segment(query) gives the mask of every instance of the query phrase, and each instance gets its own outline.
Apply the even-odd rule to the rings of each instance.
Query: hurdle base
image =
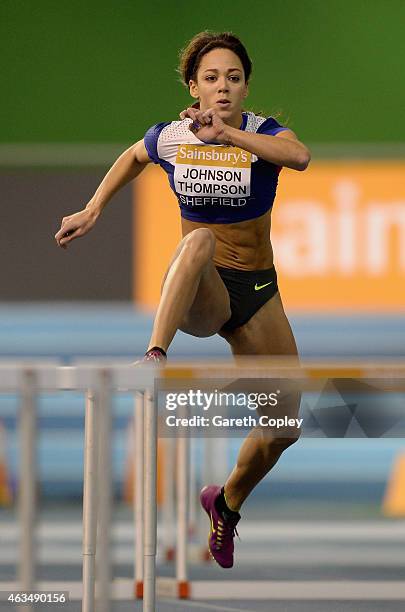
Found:
[[[134,591],[134,595],[136,599],[143,599],[143,592],[144,590],[143,585],[143,581],[136,581],[135,584]]]
[[[175,599],[189,599],[191,595],[190,585],[189,581],[179,581],[174,578],[166,578],[158,577],[156,581],[156,589],[157,597]]]
[[[166,562],[172,562],[175,560],[176,552],[176,551],[174,547],[169,547],[165,550],[164,554],[164,558]]]
[[[202,546],[198,544],[192,543],[188,545],[187,556],[187,561],[193,563],[211,563],[212,559],[207,546]],[[166,548],[162,555],[165,562],[170,563],[174,562],[176,559],[176,547]]]

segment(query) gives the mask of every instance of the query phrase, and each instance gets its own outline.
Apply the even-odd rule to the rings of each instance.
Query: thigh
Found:
[[[279,292],[277,292],[270,300],[263,305],[247,323],[229,334],[224,336],[231,346],[232,351],[235,357],[244,355],[271,356],[289,356],[288,361],[292,365],[299,365],[298,351],[292,330],[284,310]],[[281,391],[276,407],[268,406],[257,411],[259,415],[265,415],[271,418],[297,418],[299,412],[301,396],[299,385],[293,382],[285,386],[285,380],[280,387]],[[259,428],[265,438],[272,440],[276,439],[281,444],[288,445],[296,441],[300,434],[300,429],[287,427],[275,430],[269,427]]]
[[[221,336],[225,338],[230,345],[234,355],[289,355],[298,357],[298,352],[294,336],[290,325],[284,310],[280,294],[279,291],[256,312],[246,324],[237,328],[231,332],[221,332]]]
[[[180,327],[181,331],[200,337],[206,337],[216,334],[230,317],[231,315],[229,294],[220,276],[213,263],[209,262],[206,267],[201,276],[198,288],[193,302]]]
[[[200,277],[196,294],[189,310],[185,315],[179,329],[184,332],[194,336],[203,337],[214,335],[231,316],[230,304],[230,300],[228,292],[212,260],[207,262],[202,272]],[[187,238],[187,235],[179,244],[174,254],[163,279],[161,289],[162,292],[168,275],[180,254]]]

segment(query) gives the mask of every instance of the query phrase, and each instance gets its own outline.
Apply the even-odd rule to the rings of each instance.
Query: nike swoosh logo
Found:
[[[257,291],[262,289],[271,284],[272,284],[273,281],[271,281],[267,283],[262,285],[258,285],[256,282],[255,286],[255,290]]]

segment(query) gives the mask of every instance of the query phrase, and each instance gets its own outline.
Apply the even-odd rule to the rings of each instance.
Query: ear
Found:
[[[246,98],[249,94],[249,90],[248,83],[245,84],[245,89],[243,97]]]
[[[197,99],[199,98],[198,87],[196,82],[192,80],[190,80],[189,83],[189,88],[190,94],[193,98]]]

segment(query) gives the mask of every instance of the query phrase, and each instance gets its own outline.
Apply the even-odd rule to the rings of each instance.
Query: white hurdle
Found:
[[[136,553],[135,584],[130,593],[131,598],[143,592],[143,612],[155,612],[156,582],[157,501],[156,490],[157,462],[157,408],[153,393],[155,372],[151,366],[140,367],[112,365],[101,367],[91,365],[77,366],[78,384],[93,383],[98,412],[96,419],[87,413],[86,431],[92,440],[98,439],[101,449],[97,449],[97,443],[85,444],[85,466],[91,466],[99,458],[99,472],[92,471],[87,467],[84,474],[84,542],[84,551],[91,553],[89,561],[84,555],[84,563],[89,564],[89,571],[83,571],[83,594],[88,594],[88,598],[82,600],[82,612],[109,612],[111,597],[110,528],[111,521],[112,485],[111,462],[111,390],[135,392],[134,420],[135,424],[136,460],[136,493],[134,502],[137,521],[136,532]],[[95,597],[96,577],[93,572],[94,560],[90,561],[92,556],[96,557],[96,535],[95,526],[98,522],[99,530],[99,543],[100,547],[97,568],[97,602]],[[98,504],[100,516],[98,518],[94,504]],[[143,555],[139,552],[143,542]]]
[[[62,367],[56,362],[28,362],[0,363],[0,392],[17,392],[21,395],[20,427],[21,453],[19,503],[19,526],[21,541],[18,583],[8,590],[45,590],[51,583],[37,582],[35,578],[35,560],[36,472],[35,468],[36,420],[35,406],[38,394],[43,391],[72,390],[86,393],[83,512],[83,584],[74,596],[82,599],[82,612],[109,612],[111,598],[121,598],[111,576],[110,539],[112,493],[111,454],[111,412],[113,391],[136,393],[136,415],[138,423],[143,418],[143,427],[137,434],[137,459],[136,498],[142,502],[141,482],[144,486],[142,507],[137,507],[137,547],[142,541],[140,523],[143,527],[143,557],[137,551],[136,584],[122,596],[126,599],[135,597],[134,587],[143,589],[143,608],[145,612],[154,612],[156,595],[157,485],[157,399],[154,395],[155,378],[173,379],[180,378],[195,382],[202,378],[288,378],[304,379],[303,390],[313,390],[324,378],[381,378],[381,388],[404,390],[405,364],[317,364],[294,367],[287,363],[272,363],[256,359],[236,364],[218,364],[172,365],[162,368],[116,364],[99,365],[91,364]],[[352,581],[347,587],[342,581],[335,584],[314,581],[304,585],[298,582],[249,581],[249,598],[290,598],[293,589],[295,598],[323,598],[327,595],[339,599],[352,595],[358,599],[405,599],[405,583],[397,581],[371,582]],[[206,598],[208,594],[207,583],[187,580],[187,539],[188,465],[188,437],[179,437],[177,457],[177,540],[176,577],[169,590],[175,598]],[[242,597],[247,585],[218,581],[209,583],[210,596]],[[162,592],[168,595],[168,585],[162,583]],[[68,583],[54,583],[61,590]],[[139,441],[143,432],[143,450]],[[97,543],[97,524],[100,537]],[[96,592],[96,577],[99,582]],[[0,589],[6,590],[3,582]]]
[[[135,598],[143,598],[143,536],[144,496],[144,404],[144,394],[137,391],[134,406],[134,450],[133,454],[134,462],[134,467],[133,472],[135,476],[135,480],[133,500],[133,512],[135,523],[134,527],[135,541],[134,575],[135,579]]]
[[[100,383],[98,388],[97,407],[99,411],[99,420],[98,469],[97,479],[98,491],[97,548],[99,561],[96,568],[96,579],[97,591],[96,596],[98,612],[109,612],[109,604],[111,597],[111,582],[112,578],[111,545],[112,499],[113,495],[112,486],[112,416],[111,411],[112,405],[110,371],[101,369],[100,376]]]
[[[165,561],[172,561],[175,556],[175,535],[173,527],[175,523],[175,476],[176,464],[175,460],[176,448],[176,442],[175,438],[171,437],[164,440],[164,453],[163,476],[163,494],[162,517],[163,531],[162,535],[163,553]]]
[[[146,390],[144,397],[144,433],[145,455],[145,467],[144,472],[145,478],[144,495],[144,591],[143,608],[144,612],[155,612],[156,575],[156,552],[157,530],[157,497],[156,493],[157,475],[157,408],[151,390]]]
[[[157,429],[156,408],[153,395],[155,373],[150,366],[136,368],[114,364],[102,367],[97,364],[62,367],[58,362],[22,361],[18,362],[0,362],[0,393],[16,392],[21,396],[19,434],[21,449],[18,514],[20,545],[17,583],[1,583],[2,589],[28,591],[40,588],[44,590],[54,583],[37,582],[35,574],[36,561],[35,550],[37,502],[35,493],[37,484],[36,463],[36,402],[38,393],[65,390],[83,391],[86,399],[85,415],[83,514],[83,577],[80,592],[75,589],[75,598],[79,595],[82,600],[82,612],[109,612],[111,596],[111,571],[110,548],[112,489],[111,458],[111,416],[112,390],[144,393],[146,403],[138,405],[138,413],[144,413],[145,469],[138,479],[138,487],[145,483],[144,501],[146,506],[143,563],[138,558],[139,566],[143,566],[144,596],[143,609],[147,612],[155,611],[156,521],[156,459]],[[74,583],[58,583],[59,587],[76,587]],[[126,598],[134,598],[134,592],[124,589]]]
[[[97,509],[98,505],[97,494],[97,461],[98,455],[97,414],[94,395],[89,391],[86,396],[85,431],[84,454],[84,480],[83,503],[83,587],[82,610],[91,611],[95,609],[95,574],[97,526]]]
[[[37,380],[36,373],[33,369],[27,368],[21,372],[21,385],[20,434],[20,445],[21,449],[19,477],[20,484],[19,489],[19,521],[21,526],[20,539],[20,556],[19,579],[22,591],[32,591],[35,583],[35,532],[37,508],[36,488],[37,482],[36,463],[36,401],[35,403]]]
[[[189,475],[189,437],[186,435],[177,438],[176,470],[177,478],[177,528],[176,567],[176,577],[178,593],[179,598],[189,598],[189,588],[187,578],[187,551],[188,529],[188,487],[189,483],[188,479]]]

